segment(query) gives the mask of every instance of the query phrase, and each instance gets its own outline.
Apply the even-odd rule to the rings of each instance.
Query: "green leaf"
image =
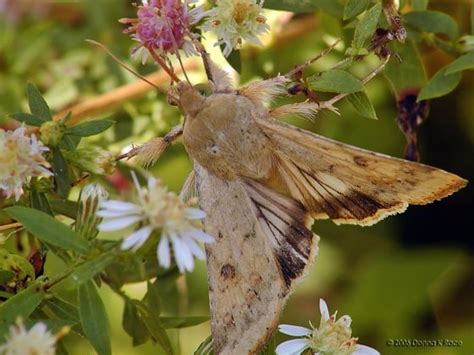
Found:
[[[33,189],[30,194],[31,206],[36,209],[46,213],[52,216],[54,215],[46,194],[42,192],[39,192],[35,189]]]
[[[314,90],[323,92],[342,93],[352,93],[364,90],[364,88],[361,81],[347,71],[339,70],[329,70],[318,75],[318,74],[308,77],[307,80],[310,88]]]
[[[446,14],[441,12],[428,10],[426,11],[413,11],[406,14],[403,17],[406,23],[420,31],[434,33],[442,33],[447,35],[451,41],[458,37],[459,30],[458,26],[456,22],[453,18]]]
[[[132,337],[133,346],[137,346],[143,344],[150,338],[150,334],[146,326],[140,318],[138,312],[136,305],[133,302],[127,301],[125,303],[122,324],[123,329]]]
[[[362,91],[351,94],[347,97],[348,100],[351,104],[361,116],[372,119],[378,119],[374,108],[370,100],[365,92]]]
[[[357,16],[366,10],[370,4],[370,0],[348,0],[345,6],[344,11],[344,15],[343,19],[346,20],[351,19]]]
[[[382,8],[382,4],[379,2],[367,11],[361,19],[355,29],[354,38],[352,46],[357,49],[358,48],[363,48],[367,40],[371,38],[375,32]]]
[[[471,30],[471,34],[474,34],[474,1],[471,6],[470,16]]]
[[[414,10],[418,11],[425,10],[428,8],[429,0],[411,0],[412,6]]]
[[[78,207],[78,203],[74,201],[68,200],[50,200],[49,203],[55,214],[61,214],[70,218],[75,219],[77,216]]]
[[[68,135],[78,136],[81,137],[85,137],[95,135],[100,133],[106,130],[112,126],[116,122],[111,120],[96,120],[87,122],[66,128],[64,133]]]
[[[68,279],[72,280],[76,285],[80,285],[87,281],[91,280],[95,275],[99,273],[114,261],[114,255],[110,253],[103,253],[95,258],[85,262],[77,267],[75,269]]]
[[[3,285],[4,285],[10,281],[14,278],[16,274],[14,272],[6,270],[0,270],[0,286]]]
[[[65,250],[72,250],[84,254],[88,253],[89,247],[87,242],[79,238],[77,234],[72,229],[45,213],[35,209],[18,206],[14,206],[4,209],[4,210],[9,216],[22,224],[25,228],[28,231],[40,240]]]
[[[393,43],[394,51],[399,54],[401,58],[401,62],[397,60],[392,60],[387,63],[384,71],[384,75],[390,82],[393,88],[394,92],[399,92],[402,90],[410,88],[421,88],[427,81],[424,66],[416,44],[414,41],[408,41],[404,44]]]
[[[137,309],[138,313],[151,335],[160,345],[167,354],[172,354],[173,352],[170,340],[167,333],[163,327],[160,322],[159,317],[154,316],[152,312],[146,306],[146,305],[136,300],[131,300]]]
[[[42,302],[46,295],[41,281],[32,283],[28,288],[24,290],[0,304],[0,322],[11,323],[15,322],[18,317],[25,319],[29,317]]]
[[[199,346],[198,348],[194,353],[194,355],[212,355],[214,354],[213,349],[213,339],[211,334],[210,336],[205,339]]]
[[[44,123],[44,121],[36,116],[26,113],[14,113],[9,115],[11,117],[16,120],[20,122],[23,122],[28,125],[35,126],[39,127],[40,126]]]
[[[147,283],[147,292],[144,297],[143,300],[148,307],[149,309],[153,310],[154,314],[160,315],[161,311],[160,296],[158,281],[159,279],[157,278],[154,283],[148,282]]]
[[[174,329],[190,327],[198,325],[203,323],[209,321],[210,318],[206,316],[192,316],[188,317],[160,317],[160,321],[164,329]]]
[[[239,73],[241,73],[242,67],[241,55],[240,51],[236,50],[233,50],[226,59],[228,63],[232,66],[233,69]]]
[[[266,0],[264,3],[264,7],[270,9],[286,11],[291,11],[297,13],[313,12],[319,9],[318,0]]]
[[[79,143],[81,139],[81,137],[77,136],[67,135],[63,135],[62,139],[59,146],[62,149],[64,149],[68,151],[75,151],[75,150]]]
[[[39,119],[43,121],[43,122],[52,120],[52,116],[49,107],[39,91],[33,84],[29,83],[27,86],[27,91],[28,101],[31,113]]]
[[[71,182],[68,168],[67,163],[60,149],[55,147],[52,151],[53,157],[52,165],[57,186],[58,190],[62,197],[66,199],[69,193],[71,186]]]
[[[447,66],[446,71],[446,75],[452,74],[466,70],[470,69],[474,69],[474,51],[471,51],[462,56],[458,58]]]
[[[109,325],[105,307],[92,281],[90,281],[80,286],[78,294],[79,296],[79,314],[82,327],[87,338],[99,355],[111,355],[111,349]]]
[[[418,96],[418,101],[436,98],[446,95],[453,91],[457,87],[460,82],[462,78],[462,72],[455,72],[457,73],[447,75],[446,73],[447,67],[445,67],[439,71],[434,76],[422,89]]]

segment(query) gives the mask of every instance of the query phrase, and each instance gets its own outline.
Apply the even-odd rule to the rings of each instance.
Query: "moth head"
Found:
[[[189,85],[189,83],[181,81],[177,86],[177,90],[179,97],[179,105],[182,111],[187,115],[191,116],[195,116],[202,108],[204,104],[208,91],[200,84],[193,86]]]

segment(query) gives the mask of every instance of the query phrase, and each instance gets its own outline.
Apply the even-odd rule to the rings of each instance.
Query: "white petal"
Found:
[[[99,207],[101,209],[105,209],[115,211],[125,211],[123,212],[133,211],[140,207],[136,206],[138,205],[132,203],[115,200],[104,200],[106,201],[101,201]]]
[[[192,239],[192,237],[185,235],[183,235],[183,240],[187,245],[193,255],[197,257],[197,258],[201,260],[205,260],[205,254],[204,252],[196,242],[196,241]]]
[[[328,307],[326,302],[322,299],[320,299],[320,310],[322,318],[323,319],[326,321],[329,320],[330,317]]]
[[[110,231],[119,230],[129,226],[141,220],[143,218],[140,216],[128,216],[130,217],[117,218],[106,220],[99,224],[97,227],[100,231]]]
[[[194,239],[204,243],[210,243],[214,242],[214,238],[210,235],[199,229],[198,228],[190,227],[186,232],[187,234],[191,234],[193,238]]]
[[[200,209],[196,208],[187,208],[186,211],[186,218],[189,219],[195,220],[196,219],[201,219],[205,218],[206,215],[205,212]]]
[[[280,332],[291,336],[304,336],[308,335],[312,333],[312,330],[305,327],[290,325],[282,324],[278,327]]]
[[[308,346],[308,345],[305,339],[294,339],[282,343],[278,345],[275,351],[277,355],[298,355],[302,353]]]
[[[160,265],[165,268],[169,268],[171,263],[171,257],[170,253],[169,240],[167,236],[163,235],[162,236],[157,248],[157,252],[158,260]]]
[[[355,350],[352,354],[353,355],[380,355],[380,353],[376,350],[370,347],[363,345],[357,344]]]
[[[150,226],[146,226],[144,227],[139,229],[126,238],[122,243],[121,248],[123,250],[127,250],[133,247],[133,251],[138,249],[146,242],[150,235],[152,231],[152,227]]]
[[[172,234],[170,237],[173,245],[173,248],[177,265],[180,271],[181,272],[188,271],[192,271],[194,267],[194,263],[193,258],[191,252],[186,244],[182,241],[180,237]]]
[[[140,213],[139,212],[139,210],[135,211],[121,211],[106,209],[101,210],[97,211],[96,215],[99,217],[106,218],[113,218],[124,217],[136,214]]]

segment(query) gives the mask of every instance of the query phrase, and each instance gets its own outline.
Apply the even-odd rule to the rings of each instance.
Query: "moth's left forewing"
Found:
[[[214,340],[214,349],[217,354],[242,354],[255,353],[266,343],[278,324],[279,316],[287,297],[291,291],[293,282],[303,276],[317,252],[317,238],[305,227],[306,217],[304,209],[298,204],[277,194],[254,182],[242,180],[225,181],[211,175],[203,168],[196,164],[196,185],[201,207],[206,213],[205,226],[206,232],[214,236],[217,241],[206,246],[212,333]]]

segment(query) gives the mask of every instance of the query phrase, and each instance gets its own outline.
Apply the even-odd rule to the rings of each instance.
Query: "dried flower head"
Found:
[[[161,231],[161,238],[157,247],[157,254],[160,265],[166,268],[170,268],[171,260],[170,243],[171,243],[178,268],[181,272],[194,270],[194,256],[203,261],[205,254],[196,242],[211,243],[214,239],[197,227],[196,221],[204,218],[205,214],[202,210],[190,207],[195,201],[184,202],[174,193],[168,191],[160,182],[153,178],[149,177],[147,189],[139,186],[135,176],[134,177],[138,195],[138,202],[134,203],[113,200],[101,201],[97,215],[105,220],[97,227],[103,231],[113,231],[122,229],[140,222],[140,228],[124,239],[121,248],[125,250],[137,250],[148,240],[154,231]]]
[[[312,329],[299,326],[287,325],[283,324],[279,326],[279,332],[292,336],[300,337],[300,338],[287,341],[279,345],[276,349],[276,354],[302,354],[305,350],[310,349],[312,353],[322,355],[381,355],[374,349],[363,345],[357,344],[357,338],[352,337],[352,331],[350,326],[352,321],[349,315],[344,315],[336,321],[336,311],[331,317],[326,302],[321,298],[320,303],[321,320],[319,328],[315,328],[310,322]]]
[[[16,325],[10,327],[10,332],[5,343],[0,346],[0,354],[5,355],[54,355],[56,352],[56,343],[58,339],[69,331],[69,328],[65,327],[59,333],[54,335],[48,330],[46,325],[42,322],[38,322],[34,326],[27,330],[22,322],[18,321]]]
[[[38,141],[34,135],[28,136],[25,133],[25,127],[21,126],[13,131],[0,130],[0,189],[6,193],[7,198],[14,195],[17,201],[23,192],[22,186],[32,177],[37,176],[50,176],[53,174],[46,168],[51,167],[42,154],[49,149]]]
[[[216,6],[208,11],[206,22],[202,25],[203,30],[215,32],[218,38],[217,45],[226,44],[223,53],[226,57],[231,53],[232,49],[236,49],[240,47],[243,41],[247,41],[250,43],[261,46],[262,44],[258,37],[271,29],[266,22],[266,18],[263,14],[262,8],[264,1],[250,0],[216,0]]]
[[[187,55],[195,54],[192,39],[195,35],[191,33],[190,26],[200,20],[204,14],[202,7],[198,6],[193,6],[194,0],[142,0],[142,5],[138,7],[137,18],[131,19],[122,19],[121,22],[130,25],[124,32],[131,33],[133,38],[141,44],[133,50],[135,56],[143,53],[143,61],[146,62],[148,50],[157,51],[160,55],[173,54],[179,49],[183,49]]]

